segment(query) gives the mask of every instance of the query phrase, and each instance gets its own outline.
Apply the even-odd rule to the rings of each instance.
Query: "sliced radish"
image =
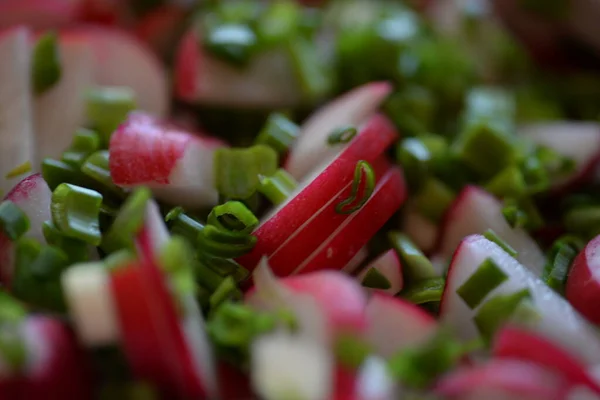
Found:
[[[390,400],[400,398],[397,387],[390,375],[385,361],[379,357],[375,356],[369,356],[363,363],[357,371],[347,369],[339,365],[336,370],[335,383],[335,400]]]
[[[585,386],[592,390],[597,394],[600,394],[600,386],[587,370],[586,366],[578,359],[545,338],[528,331],[522,329],[511,327],[506,327],[496,335],[493,347],[493,353],[495,357],[501,358],[514,359],[536,363],[543,367],[554,371],[564,377],[573,386]]]
[[[326,166],[319,172],[301,182],[298,189],[283,203],[278,206],[263,219],[258,227],[253,233],[258,239],[257,244],[251,253],[237,259],[241,264],[249,269],[253,269],[258,263],[262,256],[272,254],[285,243],[290,241],[294,233],[301,231],[304,227],[312,222],[327,218],[328,223],[339,224],[346,216],[338,214],[334,215],[336,203],[348,197],[354,176],[355,165],[362,159],[374,165],[385,150],[393,141],[396,137],[396,132],[391,122],[382,115],[375,115],[348,145],[342,146],[338,155],[326,162]],[[321,230],[318,234],[320,238],[326,239],[328,233]],[[319,216],[327,210],[328,217]],[[384,165],[381,170],[386,170]]]
[[[572,175],[554,184],[559,187],[571,183],[581,182],[591,178],[600,160],[600,125],[596,123],[586,122],[578,122],[562,121],[553,123],[541,123],[526,125],[519,127],[519,134],[535,144],[545,146],[555,151],[559,154],[572,159],[576,164],[576,168]]]
[[[406,208],[403,214],[403,222],[402,229],[411,239],[420,250],[426,254],[427,254],[434,250],[439,233],[439,227],[420,214],[412,204],[409,204]]]
[[[382,293],[374,293],[367,307],[367,332],[366,336],[371,344],[378,354],[386,358],[391,356],[400,350],[418,345],[428,340],[437,329],[437,324],[434,318],[417,306],[398,298]]]
[[[149,200],[146,205],[144,223],[140,231],[135,238],[135,242],[139,255],[144,259],[157,260],[160,254],[162,247],[166,244],[169,239],[170,235],[164,219],[161,214],[158,204],[153,200]]]
[[[0,83],[0,122],[0,191],[7,191],[13,184],[4,178],[6,174],[16,167],[26,162],[33,162],[35,148],[32,123],[32,95],[30,74],[31,58],[30,31],[24,27],[18,27],[0,32]]]
[[[475,339],[480,335],[472,318],[487,300],[495,294],[511,294],[528,288],[532,303],[539,316],[528,323],[529,327],[543,336],[563,347],[579,357],[588,364],[600,363],[600,341],[594,328],[590,325],[575,311],[571,305],[496,244],[479,235],[473,235],[464,239],[455,253],[448,274],[440,309],[441,321],[449,325],[459,337],[465,340]],[[484,298],[480,305],[472,311],[456,291],[477,269],[488,257],[498,266],[508,278]]]
[[[372,268],[387,279],[390,284],[390,288],[383,290],[383,291],[392,295],[396,294],[402,290],[404,283],[402,271],[402,266],[399,258],[395,250],[390,249],[372,262],[363,270],[359,276],[359,280],[362,282]]]
[[[216,149],[223,144],[215,139],[201,137],[166,124],[147,114],[136,112],[130,115],[111,137],[109,149],[110,153],[109,167],[114,183],[122,187],[148,186],[159,199],[188,208],[198,208],[215,205],[219,199],[214,180],[213,156]]]
[[[560,400],[564,399],[568,389],[568,385],[561,377],[534,364],[511,360],[493,360],[485,364],[463,368],[450,373],[439,381],[436,386],[435,392],[449,399],[466,399],[523,400]]]
[[[290,63],[290,59],[284,51],[278,50],[270,50],[255,55],[248,66],[242,70],[214,57],[207,52],[203,50],[197,27],[192,27],[182,38],[176,55],[175,78],[176,83],[175,92],[177,97],[183,101],[226,106],[260,108],[285,107],[296,106],[303,100],[299,85]]]
[[[44,222],[51,219],[51,214],[50,209],[52,193],[49,187],[40,174],[34,174],[22,180],[5,196],[4,200],[10,200],[22,210],[29,217],[30,227],[25,236],[33,238],[43,243],[45,240],[42,229]],[[14,267],[14,244],[4,234],[0,233],[0,282],[9,287]]]
[[[78,16],[78,9],[80,0],[4,0],[0,2],[0,28],[4,28],[16,25],[23,24],[36,29],[48,29],[60,27],[75,21]]]
[[[92,262],[72,266],[63,273],[62,278],[63,293],[76,329],[78,336],[83,344],[90,347],[115,344],[119,338],[119,331],[116,316],[114,301],[110,288],[108,271],[102,262]]]
[[[93,71],[94,67],[91,48],[87,42],[81,38],[67,36],[61,39],[59,45],[61,74],[59,82],[41,95],[35,98],[34,107],[35,117],[36,151],[39,163],[46,157],[60,158],[61,154],[69,147],[76,129],[84,125],[86,121],[84,96],[86,92],[93,84]]]
[[[597,236],[589,242],[573,261],[567,281],[565,290],[567,298],[572,305],[589,320],[596,324],[600,323],[600,313],[594,305],[600,298],[600,255],[598,251],[600,244],[600,236]]]
[[[502,213],[502,203],[484,190],[474,186],[467,186],[462,190],[446,213],[440,234],[439,249],[439,254],[450,258],[461,241],[467,236],[473,234],[481,234],[491,228],[498,236],[517,251],[517,259],[535,274],[540,275],[545,263],[545,256],[533,239],[523,229],[510,227]]]
[[[94,64],[94,80],[97,85],[104,86],[119,86],[130,87],[136,95],[136,101],[139,108],[160,117],[167,115],[169,110],[169,93],[166,73],[159,61],[145,45],[129,34],[115,29],[104,28],[96,26],[83,26],[62,31],[61,38],[82,38],[89,42],[92,48]]]
[[[387,82],[375,82],[358,87],[320,108],[303,123],[299,136],[290,151],[286,164],[286,169],[297,179],[305,178],[312,171],[325,159],[329,159],[338,153],[336,146],[332,146],[327,143],[328,136],[336,129],[351,126],[358,127],[370,119],[375,113],[381,104],[391,92],[392,88],[391,84]]]

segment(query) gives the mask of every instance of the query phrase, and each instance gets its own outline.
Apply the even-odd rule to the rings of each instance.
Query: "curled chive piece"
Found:
[[[511,246],[497,235],[492,229],[488,229],[488,230],[484,232],[483,236],[487,239],[495,243],[503,249],[503,250],[514,258],[518,255],[518,252]]]
[[[85,175],[93,180],[93,182],[97,183],[101,190],[107,189],[112,194],[120,198],[124,198],[125,194],[124,190],[113,183],[110,173],[109,162],[109,153],[106,149],[101,151],[98,151],[90,155],[85,161],[81,167],[81,172]]]
[[[496,263],[491,258],[487,258],[477,269],[456,291],[466,304],[472,309],[476,308],[490,292],[499,286],[509,278]]]
[[[346,199],[336,205],[335,211],[339,214],[351,214],[359,210],[362,206],[368,202],[375,188],[375,173],[371,165],[367,161],[361,160],[357,162],[354,173],[354,178],[352,184],[350,196]],[[362,195],[360,198],[358,197],[361,184],[363,180],[363,175],[365,176]]]
[[[167,274],[176,292],[180,295],[194,295],[196,288],[192,269],[193,261],[193,253],[185,239],[174,236],[161,248],[159,259],[159,264]]]
[[[443,216],[454,200],[455,196],[454,192],[442,182],[434,178],[429,178],[424,185],[414,198],[415,204],[419,212],[433,222],[440,222]]]
[[[33,51],[32,70],[31,69],[32,79],[32,84],[35,95],[40,95],[49,89],[61,80],[61,63],[57,37],[56,33],[50,32],[40,37],[37,42]]]
[[[255,144],[270,146],[280,154],[285,154],[297,137],[300,129],[297,125],[281,113],[273,113],[268,118],[264,126],[255,140]]]
[[[28,216],[17,206],[11,200],[4,200],[0,205],[0,231],[12,241],[14,241],[18,239],[30,229],[30,222]]]
[[[92,127],[99,133],[105,146],[109,143],[110,137],[120,123],[124,121],[128,114],[136,108],[135,94],[132,89],[125,87],[98,87],[88,92],[86,98],[86,110],[88,119],[91,123]]]
[[[260,176],[260,186],[258,191],[270,200],[275,205],[283,203],[292,193],[297,188],[297,183],[293,177],[288,172],[283,169],[278,169],[276,173],[268,177]]]
[[[555,241],[550,249],[546,263],[542,272],[541,279],[551,288],[560,294],[564,294],[564,287],[569,274],[571,265],[580,250],[580,241],[575,238],[569,237],[563,237]],[[570,242],[575,239],[575,243]]]
[[[412,284],[400,292],[400,296],[406,300],[417,305],[427,303],[436,302],[440,302],[442,297],[445,285],[445,278],[430,278],[428,279],[423,279]]]
[[[340,334],[336,339],[334,346],[334,350],[337,360],[342,364],[350,368],[359,368],[372,352],[373,350],[368,342],[363,339],[352,334],[347,333],[345,334]]]
[[[344,127],[341,127],[334,130],[327,138],[327,143],[330,145],[345,144],[350,142],[356,135],[358,131],[356,127],[352,126],[348,126]]]
[[[405,234],[395,231],[388,232],[388,237],[392,245],[402,262],[403,270],[405,277],[405,281],[414,282],[424,279],[431,278],[436,278],[436,272],[431,262]]]
[[[216,150],[214,157],[217,190],[223,197],[242,200],[250,198],[257,190],[260,185],[259,176],[271,176],[276,172],[278,163],[278,157],[276,152],[272,148],[262,145],[255,145],[248,148],[221,148]]]
[[[391,288],[391,283],[386,276],[385,276],[375,268],[369,268],[362,282],[362,286],[369,288],[386,290]]]
[[[180,206],[176,206],[169,211],[165,217],[165,222],[168,222],[174,220],[184,213],[184,209]]]
[[[495,296],[483,304],[473,319],[481,334],[484,339],[489,342],[493,337],[496,331],[508,320],[509,320],[519,305],[522,301],[531,297],[529,289],[524,289],[514,293],[503,295],[503,294]]]
[[[139,232],[142,227],[148,202],[151,198],[151,193],[149,189],[143,187],[137,189],[128,196],[115,218],[107,232],[102,239],[101,247],[105,252],[110,253],[125,248],[132,248],[134,236]]]
[[[43,177],[51,190],[53,190],[62,183],[66,183],[77,184],[81,182],[81,172],[76,168],[64,162],[49,158],[43,160],[41,168]]]
[[[51,210],[52,220],[55,226],[67,236],[78,239],[95,246],[99,245],[102,239],[99,224],[99,215],[102,202],[102,195],[95,191],[78,186],[64,183],[58,186],[53,192],[52,197]]]
[[[257,47],[257,38],[255,34],[249,26],[242,24],[219,24],[209,28],[205,35],[205,39],[203,44],[205,48],[215,56],[236,66],[244,66],[248,64]]]
[[[250,234],[258,224],[259,222],[255,215],[242,203],[237,201],[229,201],[221,205],[215,206],[210,213],[208,217],[208,223],[220,229],[238,232],[246,234]]]
[[[215,309],[219,306],[227,301],[238,301],[242,299],[243,295],[241,291],[237,288],[236,283],[233,277],[227,276],[221,283],[210,297],[209,302],[211,309]]]
[[[87,157],[92,153],[100,149],[101,144],[99,135],[95,132],[84,128],[79,128],[75,134],[73,140],[69,149],[62,154],[62,161],[75,167],[79,168]]]
[[[22,164],[17,166],[7,173],[5,176],[6,179],[11,179],[25,174],[31,171],[32,170],[31,161],[27,161]]]
[[[67,236],[57,228],[51,220],[43,222],[42,231],[47,244],[55,246],[65,252],[68,256],[71,264],[88,261],[90,252],[87,242]]]

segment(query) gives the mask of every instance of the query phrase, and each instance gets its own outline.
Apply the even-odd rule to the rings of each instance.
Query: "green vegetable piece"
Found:
[[[278,169],[276,173],[269,177],[260,176],[260,186],[257,190],[266,197],[275,205],[281,204],[290,196],[297,186],[297,182],[288,172],[283,169]]]
[[[335,211],[339,214],[351,214],[359,210],[367,203],[374,191],[376,183],[375,180],[375,172],[371,165],[367,162],[363,160],[357,162],[355,169],[350,196],[336,205]],[[360,196],[359,193],[362,185],[364,188]],[[363,179],[363,175],[365,176],[364,180],[364,184],[361,185]]]
[[[36,95],[40,95],[51,88],[61,80],[61,67],[60,52],[58,46],[57,34],[53,32],[49,32],[40,37],[36,43],[33,51],[31,73],[33,90]]]
[[[567,231],[581,236],[589,240],[600,233],[600,206],[591,205],[589,206],[582,206],[571,209],[563,216],[563,221]]]
[[[550,179],[547,170],[536,156],[528,156],[521,163],[521,170],[525,181],[528,187],[527,190],[528,194],[533,194],[540,193],[546,190],[550,187]]]
[[[259,222],[255,215],[242,203],[237,201],[229,201],[221,205],[215,206],[211,211],[208,217],[208,223],[220,229],[238,232],[244,234],[250,234],[258,224]]]
[[[299,127],[284,115],[280,113],[272,113],[268,118],[264,126],[258,135],[255,141],[255,144],[270,146],[280,154],[286,153],[299,134]]]
[[[513,257],[516,257],[519,253],[511,246],[497,235],[492,229],[488,229],[483,235],[485,238],[495,243],[499,246],[507,253]]]
[[[87,115],[88,119],[101,136],[104,146],[108,145],[111,135],[116,129],[126,118],[129,113],[136,109],[136,103],[135,94],[132,89],[125,87],[98,87],[89,91],[86,97]]]
[[[13,321],[9,320],[0,324],[0,353],[4,364],[10,372],[18,375],[24,372],[27,366],[27,357],[28,359],[27,349],[22,335],[23,335],[20,324],[20,321]]]
[[[119,198],[124,198],[126,195],[123,189],[115,185],[112,180],[110,173],[109,160],[109,154],[108,150],[101,150],[89,155],[81,167],[81,172],[86,176],[90,178],[93,182],[98,184],[98,188],[106,190],[111,194]]]
[[[31,161],[27,161],[22,164],[14,168],[5,175],[6,180],[7,179],[12,179],[19,176],[23,175],[31,171],[32,170]]]
[[[400,296],[406,300],[417,305],[427,303],[440,302],[442,297],[445,286],[445,278],[430,278],[428,279],[423,279],[413,283],[409,286],[405,287],[400,293]]]
[[[245,281],[249,276],[249,271],[232,259],[213,257],[209,255],[203,254],[199,256],[200,263],[204,266],[225,278],[229,276],[233,277],[237,283]]]
[[[456,291],[466,304],[472,309],[476,308],[485,298],[488,294],[508,279],[508,277],[496,263],[491,258],[487,258],[477,269]]]
[[[182,206],[177,206],[173,208],[166,214],[165,218],[165,222],[168,222],[176,219],[185,212]]]
[[[233,277],[227,276],[221,283],[210,297],[209,302],[211,309],[216,309],[220,305],[228,301],[241,300],[243,297],[243,293],[239,290]]]
[[[323,57],[319,54],[316,46],[308,40],[298,36],[296,39],[289,42],[287,46],[288,51],[297,80],[306,99],[313,102],[325,97],[331,90],[332,84],[331,72],[326,64],[322,61]]]
[[[95,246],[99,245],[102,239],[99,224],[99,219],[100,207],[102,203],[102,195],[95,191],[70,184],[62,183],[53,191],[51,207],[52,220],[55,226],[67,236],[78,239]]]
[[[561,295],[564,293],[564,289],[572,263],[578,253],[579,248],[570,243],[568,238],[560,238],[554,242],[549,252],[542,274],[540,278],[550,287]]]
[[[110,253],[121,249],[133,247],[133,238],[141,229],[144,221],[146,208],[148,203],[152,196],[149,189],[143,187],[137,189],[128,196],[113,222],[108,231],[104,236],[100,247],[106,252]]]
[[[7,236],[11,241],[15,241],[28,231],[30,227],[29,217],[17,206],[11,200],[4,200],[0,205],[0,232]]]
[[[496,295],[488,301],[483,304],[473,319],[478,328],[480,333],[484,339],[488,342],[492,339],[495,333],[513,314],[522,301],[531,297],[529,289],[524,289],[514,293],[503,295]]]
[[[429,178],[414,198],[414,200],[417,210],[424,216],[433,222],[437,223],[440,222],[446,211],[450,206],[454,200],[455,194],[451,189],[439,180],[434,178]]]
[[[356,135],[359,131],[353,126],[344,126],[336,129],[330,134],[328,135],[327,140],[328,145],[333,146],[333,145],[349,143]]]
[[[391,288],[391,283],[388,278],[375,268],[369,268],[362,282],[362,286],[369,288],[386,290]]]
[[[540,228],[543,226],[544,222],[536,206],[532,200],[526,197],[524,198],[506,198],[504,202],[504,206],[502,211],[505,218],[511,227],[522,227],[529,230],[535,230]]]
[[[226,258],[236,258],[249,252],[253,249],[256,244],[257,238],[253,236],[225,231],[211,225],[206,225],[199,236],[197,242],[197,246],[200,252],[213,257]]]
[[[133,262],[136,258],[134,253],[128,249],[121,249],[106,256],[103,261],[104,266],[107,270],[112,271],[126,266]]]
[[[433,126],[435,116],[436,102],[435,96],[429,90],[424,87],[416,85],[410,85],[396,93],[392,94],[384,106],[386,113],[394,122],[404,134],[411,136],[415,136],[423,134],[429,131]]]
[[[497,174],[485,185],[485,189],[489,192],[499,197],[521,197],[526,193],[527,185],[520,169],[515,166],[508,166]]]
[[[177,293],[182,296],[195,294],[195,286],[194,277],[192,269],[193,261],[193,253],[185,239],[176,236],[171,238],[161,248],[159,260],[162,268],[167,273],[174,288]]]
[[[184,237],[191,244],[195,244],[197,239],[199,235],[202,231],[204,227],[201,223],[184,213],[182,213],[171,219],[166,221],[168,226],[170,230],[173,235],[178,235]]]
[[[430,169],[432,159],[432,155],[428,148],[423,141],[417,138],[407,138],[398,143],[398,147],[396,149],[396,158],[402,167],[410,187],[414,189],[419,189],[427,179],[428,174],[431,172]]]
[[[257,38],[255,34],[249,26],[242,24],[220,24],[210,28],[203,43],[206,49],[216,56],[234,65],[240,66],[244,66],[248,64],[257,47]]]
[[[296,1],[284,0],[282,1],[272,2],[263,13],[257,24],[257,35],[262,46],[271,46],[283,43],[287,40],[294,37],[299,28],[299,24],[302,10]]]
[[[92,153],[99,150],[101,143],[99,135],[95,132],[84,128],[79,128],[75,134],[73,140],[69,149],[62,154],[62,161],[73,166],[73,167],[78,168],[82,165],[85,159]]]
[[[72,166],[64,162],[49,158],[43,160],[41,168],[42,170],[42,176],[52,191],[62,183],[66,183],[77,184],[81,182],[81,174],[79,170]]]
[[[402,262],[405,281],[411,281],[415,282],[423,279],[436,278],[436,273],[432,264],[430,261],[416,246],[406,235],[396,231],[392,231],[388,233],[388,237],[392,245]]]
[[[355,335],[347,333],[348,334],[342,334],[337,337],[334,346],[334,351],[337,359],[341,364],[350,368],[359,368],[372,352],[373,350],[369,343]]]
[[[516,102],[514,96],[506,90],[495,87],[477,87],[472,89],[468,92],[466,100],[465,113],[463,117],[465,127],[471,126],[480,123],[488,123],[497,129],[503,132],[512,132],[514,128],[514,124],[516,113]]]
[[[63,232],[58,229],[50,219],[42,224],[42,230],[47,243],[60,249],[68,255],[70,264],[88,261],[89,257],[90,251],[88,244],[81,240],[66,236]]]
[[[5,292],[0,290],[0,325],[7,323],[17,323],[23,320],[23,319],[27,314],[25,307],[11,295]]]

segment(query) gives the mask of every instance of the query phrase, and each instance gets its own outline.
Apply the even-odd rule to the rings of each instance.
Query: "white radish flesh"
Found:
[[[403,216],[403,221],[402,230],[408,235],[418,248],[426,254],[430,253],[435,247],[439,234],[439,227],[420,214],[412,204],[407,206]]]

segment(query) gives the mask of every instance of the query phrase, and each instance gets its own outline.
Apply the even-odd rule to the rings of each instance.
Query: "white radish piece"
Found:
[[[423,216],[417,211],[413,204],[409,204],[405,208],[403,215],[403,220],[402,229],[423,253],[428,254],[435,249],[439,234],[439,227]]]
[[[0,32],[0,92],[0,192],[6,192],[14,184],[5,179],[5,175],[16,167],[27,162],[34,162],[35,150],[32,122],[32,93],[30,73],[31,59],[30,31],[24,27],[20,26]]]
[[[357,375],[356,390],[356,400],[390,400],[398,398],[397,389],[396,385],[388,370],[386,362],[382,358],[374,356],[370,356],[362,364]]]
[[[446,212],[440,234],[438,253],[446,258],[450,258],[461,241],[467,236],[473,234],[481,234],[490,229],[503,240],[517,251],[517,259],[535,274],[540,275],[545,263],[545,256],[533,239],[523,229],[511,227],[505,219],[502,213],[502,203],[483,189],[473,186],[467,186],[459,194]]]
[[[594,324],[600,323],[600,313],[595,305],[600,299],[600,255],[599,251],[600,241],[600,235],[589,241],[572,263],[565,289],[566,297],[573,306],[583,315]]]
[[[299,180],[304,178],[317,168],[324,159],[329,159],[338,153],[338,149],[327,142],[329,135],[333,133],[335,129],[351,126],[358,128],[368,121],[370,117],[374,115],[379,107],[391,92],[392,88],[391,84],[387,82],[373,82],[354,89],[320,108],[303,123],[298,137],[291,149],[286,164],[286,168],[290,174]]]
[[[359,279],[362,283],[371,269],[374,269],[388,280],[391,286],[387,289],[383,289],[382,291],[392,295],[399,293],[403,289],[404,284],[401,261],[400,260],[394,249],[390,249],[369,264],[359,275]]]
[[[61,154],[69,147],[76,129],[85,125],[86,121],[84,96],[87,90],[93,85],[94,71],[94,66],[90,44],[83,38],[66,36],[60,38],[59,51],[61,75],[59,81],[47,91],[34,98],[34,106],[37,163],[36,169],[44,158],[49,157],[60,159]]]
[[[544,337],[558,344],[589,364],[600,363],[600,341],[594,328],[564,299],[496,244],[479,235],[472,235],[463,240],[454,255],[448,274],[440,308],[441,322],[450,326],[458,337],[464,340],[473,340],[480,336],[473,319],[478,310],[494,295],[508,295],[527,288],[531,296],[530,301],[539,315],[528,322],[528,327]],[[490,258],[508,278],[488,294],[473,311],[457,293],[457,289],[466,282],[484,261]]]

